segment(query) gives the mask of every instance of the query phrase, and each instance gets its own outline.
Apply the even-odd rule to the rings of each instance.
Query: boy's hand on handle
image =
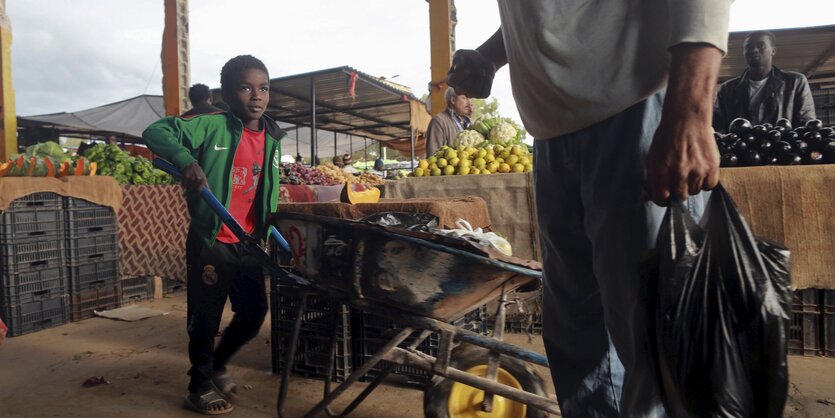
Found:
[[[204,172],[198,163],[194,162],[185,167],[182,171],[182,184],[189,192],[198,192],[208,186],[207,179]]]
[[[457,50],[453,57],[452,65],[447,76],[447,84],[455,89],[456,94],[462,94],[472,98],[486,98],[490,96],[494,77],[497,69],[493,63],[476,50]]]

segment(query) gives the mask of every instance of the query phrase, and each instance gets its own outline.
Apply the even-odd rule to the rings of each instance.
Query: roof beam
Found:
[[[398,101],[394,101],[377,104],[371,104],[360,106],[352,107],[349,109],[355,111],[358,110],[363,110],[373,108],[385,107],[404,104],[404,103],[408,103],[401,100],[396,100]],[[343,112],[343,110],[329,110],[324,112],[316,112],[317,116]],[[298,115],[305,116],[309,116],[310,112],[305,113],[301,113]]]
[[[808,78],[812,77],[817,70],[821,66],[835,54],[835,40],[834,40],[825,51],[820,54],[812,63],[805,68],[802,72]]]
[[[315,105],[326,109],[334,111],[338,113],[344,113],[359,118],[401,129],[405,129],[408,133],[409,129],[394,125],[390,122],[374,117],[360,114],[349,109],[342,109],[338,107],[329,105],[324,103],[317,99]],[[282,89],[273,88],[271,87],[272,90],[289,97],[310,103],[310,99],[302,97],[296,94],[288,92]]]

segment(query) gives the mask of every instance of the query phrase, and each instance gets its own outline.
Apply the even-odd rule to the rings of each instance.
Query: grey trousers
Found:
[[[640,262],[646,251],[653,245],[665,209],[642,201],[642,191],[645,178],[644,159],[660,120],[664,94],[660,92],[613,117],[577,132],[551,139],[535,141],[535,187],[537,214],[540,229],[544,270],[543,330],[545,345],[558,398],[565,417],[658,417],[667,416],[660,402],[658,385],[650,365],[646,346],[644,284],[638,274]],[[701,217],[708,193],[702,193],[691,198],[687,203],[697,220]]]

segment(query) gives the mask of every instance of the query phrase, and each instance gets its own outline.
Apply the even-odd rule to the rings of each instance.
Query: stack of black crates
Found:
[[[17,336],[62,324],[68,321],[69,308],[68,301],[68,272],[65,266],[64,217],[61,198],[58,194],[44,192],[27,195],[12,202],[8,208],[0,214],[0,285],[0,315],[9,328],[9,336]]]
[[[340,382],[367,361],[393,336],[392,332],[400,327],[391,319],[350,308],[346,305],[335,303],[323,294],[309,294],[307,301],[292,371],[295,375],[317,379],[326,377],[334,327],[337,331],[335,343],[333,381]],[[271,280],[270,295],[272,330],[272,364],[274,373],[280,373],[284,366],[297,306],[300,301],[298,288],[280,284],[274,276]],[[477,332],[485,332],[486,307],[482,306],[452,323]],[[407,366],[397,366],[393,373],[402,377],[403,383],[418,386],[426,384],[431,377],[423,370]],[[433,356],[438,354],[439,337],[433,334],[416,348],[420,351]],[[387,365],[383,361],[362,377],[363,382],[373,380]],[[400,346],[404,347],[414,342],[415,333]]]
[[[79,199],[68,197],[64,199],[67,260],[69,271],[70,305],[70,321],[74,322],[93,317],[94,311],[112,309],[121,306],[121,293],[118,272],[118,222],[114,212],[111,208],[98,205]]]

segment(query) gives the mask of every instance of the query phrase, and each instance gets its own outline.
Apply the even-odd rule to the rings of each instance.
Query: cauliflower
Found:
[[[516,140],[518,132],[514,126],[508,122],[504,121],[500,121],[490,130],[489,139],[492,143],[503,145],[513,142]]]
[[[457,138],[457,142],[456,146],[475,147],[482,143],[485,139],[480,133],[474,130],[464,130],[458,134]]]

